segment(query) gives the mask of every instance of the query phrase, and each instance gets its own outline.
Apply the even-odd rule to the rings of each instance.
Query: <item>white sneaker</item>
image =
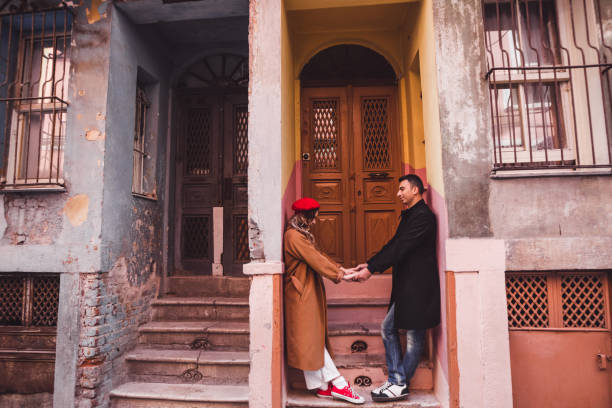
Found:
[[[378,402],[382,402],[402,400],[407,398],[409,393],[407,385],[399,385],[393,384],[388,381],[381,386],[373,390],[371,394],[373,401]]]

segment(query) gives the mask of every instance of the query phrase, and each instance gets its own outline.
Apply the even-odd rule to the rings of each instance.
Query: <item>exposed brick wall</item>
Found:
[[[110,406],[109,393],[113,388],[127,380],[127,374],[125,362],[125,354],[136,346],[138,339],[138,327],[150,319],[151,311],[151,301],[157,296],[158,279],[155,273],[151,273],[149,279],[138,287],[132,287],[128,281],[127,264],[124,258],[120,258],[114,268],[108,273],[83,273],[80,277],[81,298],[80,313],[81,325],[78,358],[76,397],[77,407],[106,407]]]

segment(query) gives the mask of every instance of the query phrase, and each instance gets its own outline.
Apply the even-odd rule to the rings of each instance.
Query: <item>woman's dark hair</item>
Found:
[[[316,214],[319,210],[318,207],[317,209],[313,209],[299,212],[309,221],[315,218]]]
[[[423,194],[426,190],[420,177],[414,174],[408,174],[401,176],[398,180],[400,183],[405,180],[409,182],[409,184],[413,187],[417,187],[419,191],[419,194]]]

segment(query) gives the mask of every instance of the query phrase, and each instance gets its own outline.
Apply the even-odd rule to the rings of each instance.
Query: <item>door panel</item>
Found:
[[[380,248],[394,234],[400,209],[395,193],[401,169],[399,150],[399,139],[394,87],[337,87],[333,88],[303,88],[302,93],[302,161],[304,173],[303,186],[304,195],[312,197],[321,203],[319,221],[313,229],[318,245],[336,261],[347,266],[363,262]]]
[[[247,182],[248,166],[248,110],[247,106],[248,100],[246,94],[226,96],[224,106],[224,195],[223,199],[224,215],[224,233],[223,266],[225,275],[242,275],[243,264],[249,262],[248,227],[247,217],[248,207],[248,186]]]
[[[175,268],[179,273],[192,274],[210,274],[214,261],[214,243],[223,247],[221,260],[225,274],[234,275],[242,273],[242,265],[249,261],[247,210],[248,133],[247,128],[248,120],[247,97],[245,92],[231,94],[225,93],[206,94],[201,91],[194,91],[180,95],[177,101],[176,120],[177,125],[176,175]],[[213,207],[223,207],[223,241],[219,231],[214,231]]]
[[[342,238],[351,236],[350,223],[350,207],[347,198],[349,191],[349,148],[347,139],[348,125],[346,94],[344,88],[309,88],[302,91],[302,151],[306,156],[303,161],[304,179],[303,189],[304,195],[312,197],[321,203],[319,223],[314,226],[313,231],[321,248],[338,263],[348,263],[352,260],[350,241]]]
[[[190,94],[179,96],[177,103],[176,119],[178,124],[177,132],[176,175],[175,260],[177,269],[194,273],[210,273],[213,257],[213,232],[212,207],[220,205],[220,185],[221,167],[218,158],[220,139],[219,96],[211,96]]]
[[[381,248],[394,235],[401,209],[399,202],[396,196],[398,178],[401,174],[401,165],[399,139],[399,127],[397,121],[397,111],[394,87],[354,87],[352,100],[354,147],[354,161],[357,165],[355,171],[356,199],[356,240],[357,262],[364,262]]]
[[[586,272],[549,272],[507,273],[506,279],[513,400],[514,407],[524,408],[552,406],[563,408],[586,407],[601,408],[612,406],[612,361],[607,361],[607,357],[612,355],[612,341],[610,327],[610,313],[608,273],[590,271]]]

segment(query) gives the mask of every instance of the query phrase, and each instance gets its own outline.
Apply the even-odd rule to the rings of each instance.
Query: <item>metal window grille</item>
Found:
[[[70,35],[73,16],[67,8],[62,8],[33,12],[24,12],[0,15],[0,189],[31,188],[64,186],[63,174],[68,80],[70,65]]]
[[[599,330],[609,328],[609,314],[608,281],[606,272],[513,272],[506,274],[506,295],[507,301],[508,323],[510,329],[532,329]]]
[[[146,139],[148,111],[150,105],[143,88],[138,85],[136,96],[136,109],[133,156],[133,181],[132,190],[134,194],[145,195],[145,160],[149,158],[147,151]]]
[[[59,300],[59,291],[60,281],[59,276],[17,276],[12,275],[0,275],[0,326],[43,327],[57,327],[57,320]]]
[[[487,68],[493,129],[494,171],[545,168],[609,168],[612,163],[612,69],[612,46],[605,41],[611,37],[602,23],[601,0],[482,0]]]

